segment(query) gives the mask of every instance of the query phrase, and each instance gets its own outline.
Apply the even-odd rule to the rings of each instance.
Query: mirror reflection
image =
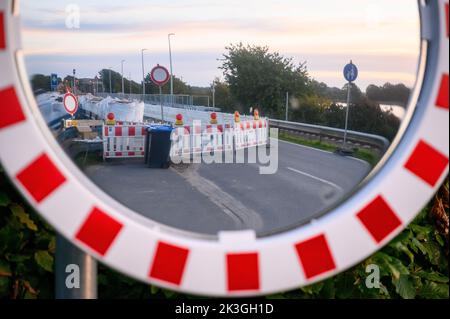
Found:
[[[282,1],[267,0],[251,1],[151,1],[135,0],[124,3],[116,1],[36,1],[24,0],[20,2],[26,68],[39,110],[62,148],[94,183],[119,202],[151,220],[181,230],[210,235],[223,231],[253,229],[260,235],[278,232],[318,218],[352,194],[378,163],[397,134],[407,110],[408,101],[416,79],[420,42],[419,14],[416,1],[408,0]]]

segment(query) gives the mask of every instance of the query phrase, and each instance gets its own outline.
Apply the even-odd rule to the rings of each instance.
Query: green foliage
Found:
[[[371,85],[366,89],[366,93],[368,98],[374,101],[388,103],[396,103],[402,106],[406,106],[408,102],[410,94],[411,94],[411,90],[403,84],[394,85],[390,83],[387,83],[382,86]]]
[[[35,74],[31,79],[31,85],[34,92],[41,90],[46,91],[50,91],[51,89],[51,77],[49,74],[48,76],[40,74]],[[61,79],[58,79],[58,83],[61,83]]]
[[[38,217],[23,201],[6,179],[1,170],[0,175],[0,298],[22,298],[26,299],[43,298],[53,298],[53,275],[54,233],[52,229]]]
[[[319,149],[331,152],[337,151],[338,147],[337,145],[333,145],[328,143],[317,140],[309,140],[302,138],[298,136],[283,132],[279,132],[279,139],[285,141],[302,145]],[[363,149],[359,148],[355,150],[354,157],[361,159],[369,163],[373,167],[377,164],[381,157],[375,152],[371,150]]]
[[[278,53],[270,53],[268,47],[254,46],[246,45],[241,44],[226,46],[227,53],[224,54],[223,61],[221,68],[224,72],[225,80],[229,85],[231,96],[236,103],[240,111],[245,111],[251,107],[257,106],[267,116],[278,118],[284,113],[286,92],[292,92],[298,98],[306,95],[309,81],[305,64],[294,65],[293,60],[282,56]]]
[[[323,282],[288,293],[280,296],[286,298],[307,298],[368,299],[449,299],[448,259],[446,255],[442,236],[435,230],[429,217],[428,207],[426,208],[406,230],[383,249],[366,260],[362,263],[347,271]],[[380,288],[369,289],[365,283],[368,275],[366,268],[370,265],[376,265],[380,268],[381,282]],[[268,298],[280,298],[279,294]]]
[[[226,83],[229,87],[229,101],[234,102],[234,108],[244,113],[251,107],[256,106],[262,111],[262,115],[274,118],[285,119],[286,105],[286,93],[289,92],[290,100],[289,120],[299,122],[339,128],[344,128],[346,108],[341,105],[347,101],[347,83],[342,89],[329,87],[324,83],[317,82],[308,75],[306,64],[294,65],[292,59],[284,57],[277,52],[271,53],[267,47],[245,45],[241,44],[227,46],[221,65]],[[351,111],[349,119],[349,129],[383,136],[391,140],[396,136],[401,121],[391,112],[382,110],[378,100],[371,100],[354,83],[350,88],[351,94]],[[382,89],[384,100],[397,97],[404,99],[409,97],[409,90],[403,85],[393,86],[387,83]],[[370,86],[371,94],[375,86]]]

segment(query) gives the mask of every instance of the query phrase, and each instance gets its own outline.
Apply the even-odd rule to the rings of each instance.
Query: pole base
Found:
[[[336,154],[343,156],[350,156],[354,155],[355,151],[356,150],[349,147],[345,146],[346,147],[341,147],[336,150],[335,153]]]

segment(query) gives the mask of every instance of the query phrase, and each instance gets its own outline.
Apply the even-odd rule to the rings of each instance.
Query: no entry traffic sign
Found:
[[[64,107],[66,111],[66,112],[72,116],[78,111],[78,100],[74,94],[70,93],[66,93],[63,100]]]
[[[160,87],[165,86],[163,85],[167,84],[170,79],[170,75],[168,70],[165,67],[158,65],[157,66],[153,68],[150,74],[151,79],[154,84]]]

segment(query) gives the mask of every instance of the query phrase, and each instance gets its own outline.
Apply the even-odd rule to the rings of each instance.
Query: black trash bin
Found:
[[[152,126],[147,129],[147,135],[145,145],[145,163],[151,168],[169,168],[171,143],[171,135],[173,128],[170,126],[160,125],[162,126]]]

